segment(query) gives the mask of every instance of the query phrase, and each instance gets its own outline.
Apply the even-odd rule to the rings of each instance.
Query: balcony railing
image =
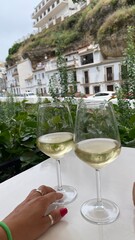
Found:
[[[49,24],[49,20],[52,16],[53,19],[54,16],[62,11],[68,3],[68,1],[66,0],[60,0],[58,4],[55,0],[53,8],[52,5],[49,5],[47,9],[46,7],[43,13],[43,10],[40,15],[39,17],[38,15],[38,21],[37,19],[34,23],[34,27],[40,27],[42,28],[45,24]],[[62,17],[62,15],[60,18],[61,21]],[[49,12],[48,10],[49,8]],[[44,13],[45,11],[45,15]],[[57,19],[56,20],[57,22]]]
[[[37,82],[38,85],[42,85],[42,83],[41,79],[38,79]]]
[[[12,73],[12,77],[14,77],[14,76],[18,75],[18,71],[16,70]]]

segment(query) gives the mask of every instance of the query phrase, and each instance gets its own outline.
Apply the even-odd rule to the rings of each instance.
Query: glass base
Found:
[[[120,212],[118,206],[113,202],[109,200],[103,199],[100,205],[97,205],[97,199],[92,199],[84,203],[81,207],[81,213],[84,218],[89,221],[96,224],[108,224],[114,222],[118,217]]]
[[[53,205],[57,206],[62,205],[66,205],[72,202],[76,199],[77,195],[77,193],[76,189],[71,186],[63,185],[62,188],[62,190],[58,190],[58,187],[57,186],[53,188],[58,192],[59,192],[63,194],[63,198],[53,203]]]

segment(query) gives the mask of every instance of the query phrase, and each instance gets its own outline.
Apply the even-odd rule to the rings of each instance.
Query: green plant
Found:
[[[125,50],[123,55],[124,59],[122,63],[122,89],[124,97],[132,99],[135,99],[135,27],[129,26],[127,30],[127,47]]]
[[[21,47],[22,43],[15,43],[9,50],[9,55],[11,55],[17,52],[20,47]]]
[[[123,146],[134,147],[135,147],[135,104],[134,104],[128,99],[135,99],[135,39],[135,28],[130,26],[129,28],[128,26],[127,37],[127,46],[124,52],[123,56],[124,58],[122,62],[122,83],[121,87],[117,90],[118,105],[114,106],[115,107],[116,115],[118,121],[121,140]]]
[[[115,105],[114,107],[118,124],[120,134],[121,142],[122,146],[131,147],[135,147],[135,109],[131,108],[130,102],[127,100],[122,99],[118,101],[118,105]]]
[[[68,88],[69,84],[71,85],[73,90],[71,93],[72,96],[74,96],[74,94],[76,91],[76,86],[75,75],[73,71],[69,71],[67,67],[66,59],[63,55],[63,46],[60,39],[57,39],[57,47],[56,52],[57,62],[57,66],[58,72],[52,75],[49,81],[49,91],[51,95],[54,99],[58,99],[60,97],[64,97],[69,96],[69,90]]]
[[[35,113],[37,112],[37,105],[28,105],[25,100],[21,103],[15,103],[12,98],[8,98],[10,99],[5,103],[0,103],[0,161],[1,163],[18,158],[20,159],[21,163],[21,170],[23,170],[28,167],[27,166],[31,165],[30,166],[34,165],[43,160],[43,156],[41,152],[37,149],[36,144],[36,137],[37,121],[37,117]]]
[[[131,25],[135,24],[133,22],[132,24],[134,18],[135,10],[135,6],[128,7],[126,6],[120,9],[119,9],[112,14],[107,17],[106,21],[102,24],[98,30],[97,35],[98,40],[100,44],[106,39],[106,36],[117,32],[120,28],[124,27],[124,29],[126,29],[126,25],[125,22],[131,22]]]

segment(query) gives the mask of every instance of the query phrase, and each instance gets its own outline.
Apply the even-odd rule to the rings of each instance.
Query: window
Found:
[[[77,82],[77,80],[76,71],[73,71],[74,81]]]
[[[109,94],[109,93],[100,92],[100,93],[95,94],[95,97],[106,96],[110,95]]]
[[[56,7],[55,6],[54,2],[52,5],[52,8]]]
[[[85,87],[85,94],[89,94],[89,87]]]
[[[107,87],[107,91],[114,91],[114,86],[112,85],[108,85]]]
[[[74,90],[73,86],[69,86],[69,92],[72,93],[74,92]]]
[[[100,86],[94,86],[94,93],[100,92]]]
[[[48,12],[50,12],[50,6],[48,9]]]
[[[46,88],[44,88],[44,94],[48,93],[46,92]]]
[[[43,89],[41,87],[41,94],[43,97]]]
[[[128,75],[127,66],[123,65],[121,65],[121,75],[122,79],[127,79],[128,77]]]
[[[83,65],[93,63],[93,53],[92,53],[85,55],[81,56],[81,64]]]
[[[89,84],[89,76],[88,71],[84,71],[84,77],[86,85],[88,82]]]
[[[112,81],[113,79],[113,71],[112,67],[107,67],[106,70],[106,80],[108,81]]]
[[[37,78],[37,75],[34,76],[36,81]]]
[[[42,78],[44,78],[44,73],[42,73]]]

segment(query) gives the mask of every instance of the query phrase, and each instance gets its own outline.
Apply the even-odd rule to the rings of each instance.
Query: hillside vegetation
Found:
[[[102,53],[105,58],[116,57],[122,56],[123,51],[126,46],[127,26],[135,26],[135,5],[134,0],[91,0],[91,4],[90,4],[84,9],[72,16],[67,18],[62,22],[49,28],[36,35],[31,35],[31,37],[20,44],[13,47],[9,49],[9,55],[7,58],[7,62],[10,66],[22,58],[21,57],[25,58],[29,57],[34,67],[37,64],[35,63],[44,61],[45,54],[49,58],[55,56],[55,51],[58,41],[62,44],[63,52],[74,51],[78,49],[89,45],[94,42],[99,43]]]

